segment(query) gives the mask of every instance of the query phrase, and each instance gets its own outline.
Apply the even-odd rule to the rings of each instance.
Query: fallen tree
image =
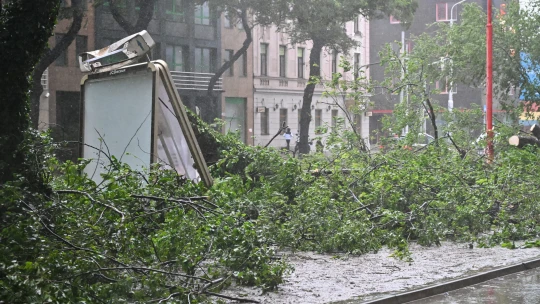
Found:
[[[515,135],[509,138],[509,144],[515,146],[519,148],[522,148],[527,145],[535,145],[540,147],[540,127],[536,124],[535,124],[530,128],[530,132],[531,132],[533,136],[527,136]]]

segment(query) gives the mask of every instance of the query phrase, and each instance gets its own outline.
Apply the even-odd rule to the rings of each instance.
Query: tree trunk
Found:
[[[509,138],[509,144],[515,146],[519,148],[523,148],[526,145],[535,145],[540,147],[540,140],[536,138],[532,137],[517,136],[517,135]]]
[[[217,82],[224,72],[231,67],[242,54],[246,53],[252,42],[252,29],[249,25],[247,19],[247,13],[244,8],[241,12],[240,17],[246,34],[246,38],[243,43],[242,47],[236,51],[231,60],[224,63],[214,74],[210,79],[207,90],[207,96],[200,99],[199,105],[201,105],[201,118],[208,123],[212,123],[217,118],[221,118],[221,101],[219,97],[214,95],[214,88]]]
[[[117,4],[118,0],[109,1],[109,7],[113,17],[116,21],[128,35],[131,35],[147,29],[149,24],[152,19],[154,12],[154,7],[157,0],[151,0],[139,1],[140,5],[139,12],[137,16],[137,21],[133,25],[129,19],[122,15],[121,11]]]
[[[246,34],[246,38],[243,43],[242,47],[238,50],[234,54],[230,61],[226,61],[215,73],[211,78],[209,82],[208,89],[207,91],[209,96],[213,96],[213,92],[215,85],[219,79],[223,74],[226,71],[239,59],[242,54],[246,53],[248,49],[252,42],[252,29],[249,25],[247,18],[247,14],[246,9],[242,9],[240,16],[243,27]]]
[[[439,146],[438,145],[438,137],[439,139],[438,132],[438,128],[436,122],[436,115],[434,109],[430,100],[427,96],[425,101],[427,105],[428,109],[428,114],[429,118],[434,130],[434,137],[435,145]]]
[[[311,118],[311,107],[314,90],[315,90],[316,82],[311,80],[320,78],[320,55],[322,50],[323,44],[317,40],[313,40],[313,47],[311,50],[309,61],[310,69],[309,80],[304,92],[300,118],[300,129],[299,135],[300,139],[299,144],[299,154],[305,154],[309,153],[309,130]]]
[[[20,0],[11,2],[2,9],[2,17],[0,21],[0,57],[3,61],[0,71],[0,96],[2,96],[2,104],[0,108],[0,147],[2,147],[0,154],[0,185],[13,179],[15,174],[25,174],[30,182],[34,181],[39,182],[39,177],[36,172],[26,170],[35,170],[25,166],[27,152],[22,146],[29,123],[28,92],[31,86],[28,79],[32,74],[34,67],[39,60],[53,29],[59,9],[59,1],[39,0]]]
[[[32,127],[37,129],[39,124],[39,115],[40,97],[43,92],[43,88],[41,84],[41,78],[45,70],[59,57],[61,53],[65,51],[74,40],[82,25],[83,15],[82,0],[72,0],[73,14],[73,19],[70,28],[60,42],[55,45],[53,49],[46,48],[44,53],[37,65],[35,67],[32,76],[32,86],[30,94],[30,109],[31,123]]]
[[[536,124],[534,124],[530,129],[530,130],[535,137],[540,140],[540,126],[539,126]]]

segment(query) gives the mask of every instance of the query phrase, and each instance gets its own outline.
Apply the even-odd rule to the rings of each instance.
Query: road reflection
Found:
[[[455,304],[459,303],[476,304],[505,304],[509,303],[530,304],[536,304],[540,303],[540,269],[534,269],[502,277],[464,288],[417,301],[409,302],[411,304],[425,304],[429,303],[442,304]]]

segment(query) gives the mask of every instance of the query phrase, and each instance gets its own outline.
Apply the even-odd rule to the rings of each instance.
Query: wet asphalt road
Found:
[[[529,304],[540,304],[540,268],[534,269],[498,278],[488,281],[443,294],[407,303],[410,304],[475,304],[506,304],[510,303]]]

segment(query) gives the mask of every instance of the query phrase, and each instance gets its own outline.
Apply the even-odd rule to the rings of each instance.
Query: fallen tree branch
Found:
[[[516,135],[509,138],[509,144],[515,146],[519,148],[522,148],[527,145],[535,145],[540,147],[540,140],[534,137],[531,137],[521,136]]]
[[[536,124],[534,124],[530,129],[531,133],[538,139],[540,140],[540,126]]]
[[[284,125],[286,124],[285,123],[284,121],[282,126],[275,135],[271,138],[269,142],[264,146],[265,148],[269,146],[272,141],[284,130],[288,127]]]
[[[113,206],[99,201],[99,200],[94,199],[89,193],[83,191],[77,190],[70,190],[64,189],[66,190],[56,190],[55,192],[58,194],[76,194],[83,195],[90,199],[91,202],[101,205],[110,209],[117,213],[122,217],[122,221],[124,221],[125,215],[124,217],[124,213],[120,211],[120,210]]]

